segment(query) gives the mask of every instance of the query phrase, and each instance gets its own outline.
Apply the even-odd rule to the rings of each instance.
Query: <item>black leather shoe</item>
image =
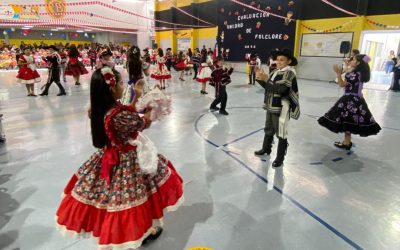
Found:
[[[219,113],[219,114],[227,116],[228,115],[230,114],[224,110],[220,110]]]
[[[258,156],[261,156],[265,154],[269,155],[271,154],[271,150],[263,149],[256,151],[253,153]]]
[[[62,93],[58,93],[57,96],[62,96],[66,95],[66,92],[60,92]]]
[[[350,150],[352,148],[353,144],[352,145],[351,141],[349,145],[347,145],[342,142],[336,142],[335,141],[334,146],[341,149]]]
[[[276,160],[272,163],[272,167],[275,168],[281,167],[283,165],[283,161],[277,160]]]
[[[150,242],[151,241],[153,241],[157,239],[161,234],[163,230],[161,227],[157,227],[156,229],[156,233],[155,234],[151,234],[144,239],[142,243],[142,245],[144,245]]]
[[[221,110],[217,107],[210,107],[210,111],[215,112],[213,111],[218,111]]]
[[[39,96],[48,96],[48,93],[40,93]]]

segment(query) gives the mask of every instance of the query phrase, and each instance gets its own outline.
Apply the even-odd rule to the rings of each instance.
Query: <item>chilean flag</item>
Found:
[[[216,43],[214,47],[213,56],[213,60],[215,61],[218,55],[218,43]]]

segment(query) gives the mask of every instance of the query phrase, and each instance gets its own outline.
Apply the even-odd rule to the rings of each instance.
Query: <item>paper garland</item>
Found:
[[[310,27],[306,25],[302,24],[300,25],[303,27],[307,29],[308,30],[319,33],[326,33],[335,32],[345,28],[353,24],[353,20],[350,20],[341,25],[337,26],[336,27],[322,30]]]
[[[367,20],[366,18],[367,22],[378,27],[388,29],[400,29],[400,25],[388,25],[376,22],[372,20],[367,18]]]
[[[179,26],[181,26],[189,28],[207,28],[211,26],[199,25],[192,25],[176,23],[164,21],[148,17],[134,12],[130,11],[105,3],[101,1],[88,1],[86,2],[69,2],[62,4],[58,3],[44,4],[25,4],[24,6],[44,7],[51,6],[56,6],[60,5],[65,6],[86,6],[97,5],[116,11],[129,15],[141,18],[152,21],[166,24],[171,25],[174,27]],[[0,8],[2,6],[9,6],[6,4],[0,4]],[[20,5],[16,5],[14,6],[18,6]]]

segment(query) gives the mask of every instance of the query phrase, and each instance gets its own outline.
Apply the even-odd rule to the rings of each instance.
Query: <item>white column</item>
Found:
[[[137,35],[137,46],[142,50],[147,47],[150,48],[151,48],[151,38],[149,32],[138,32]]]

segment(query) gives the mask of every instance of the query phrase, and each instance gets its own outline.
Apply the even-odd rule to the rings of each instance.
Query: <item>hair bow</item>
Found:
[[[103,67],[101,70],[101,72],[107,84],[113,87],[116,85],[116,79],[115,75],[110,67]]]

